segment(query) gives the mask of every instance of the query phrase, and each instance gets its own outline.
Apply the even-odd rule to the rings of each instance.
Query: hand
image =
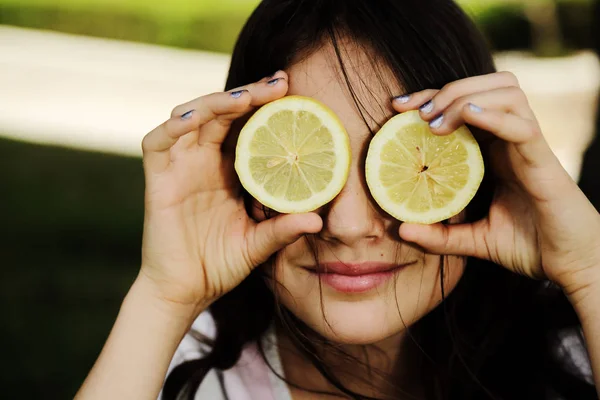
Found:
[[[298,239],[305,233],[315,233],[321,230],[322,220],[315,214],[282,215],[257,223],[249,218],[240,195],[241,188],[233,167],[234,155],[226,152],[223,145],[233,121],[260,106],[287,94],[287,74],[279,71],[275,76],[230,92],[210,94],[174,108],[171,118],[148,134],[142,142],[146,182],[145,217],[140,279],[151,282],[158,296],[171,303],[192,306],[197,313],[241,282],[258,265],[264,262],[275,252]]]
[[[432,253],[471,256],[490,260],[520,274],[536,278],[547,278],[562,286],[568,295],[586,287],[593,281],[600,281],[600,216],[562,166],[546,142],[529,104],[514,75],[506,72],[465,79],[448,84],[441,90],[426,90],[394,102],[394,108],[400,112],[420,108],[421,117],[430,123],[435,134],[446,135],[465,123],[491,133],[494,137],[490,145],[491,168],[499,180],[487,218],[474,223],[451,225],[436,224],[429,226],[402,224],[399,232],[403,239],[420,245]]]

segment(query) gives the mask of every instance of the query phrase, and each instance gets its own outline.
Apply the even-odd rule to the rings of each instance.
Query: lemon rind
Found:
[[[372,140],[366,159],[366,178],[369,189],[375,200],[382,209],[395,218],[403,222],[425,224],[433,224],[450,218],[460,213],[474,197],[483,179],[484,173],[484,164],[479,145],[467,127],[463,125],[451,134],[462,142],[467,150],[468,158],[466,163],[475,171],[469,174],[469,178],[465,186],[456,192],[455,198],[447,205],[438,209],[433,208],[424,212],[417,212],[407,209],[406,202],[398,204],[388,196],[388,188],[383,186],[379,178],[379,168],[381,164],[381,151],[385,144],[394,139],[397,132],[406,126],[416,124],[428,124],[422,120],[418,111],[410,111],[398,115],[389,120],[379,131]]]
[[[301,96],[287,96],[267,104],[261,108],[250,118],[241,131],[237,143],[234,167],[243,186],[254,198],[264,205],[280,213],[301,213],[313,211],[334,199],[344,187],[348,177],[351,160],[351,152],[348,134],[339,118],[325,105],[314,99]],[[333,149],[335,154],[336,165],[333,169],[333,176],[328,186],[321,191],[304,200],[298,201],[292,201],[273,196],[260,185],[255,183],[250,171],[249,162],[251,155],[249,149],[253,134],[260,126],[266,125],[268,118],[277,112],[282,110],[301,111],[308,111],[314,113],[329,130],[332,135],[335,145]]]

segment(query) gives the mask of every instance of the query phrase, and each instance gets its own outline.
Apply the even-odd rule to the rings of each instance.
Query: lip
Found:
[[[418,261],[411,261],[411,262],[400,264],[370,262],[364,263],[347,263],[337,262],[320,264],[317,268],[307,269],[312,273],[319,276],[322,282],[339,292],[346,293],[363,293],[374,289],[390,279],[400,270],[405,267],[416,263]]]

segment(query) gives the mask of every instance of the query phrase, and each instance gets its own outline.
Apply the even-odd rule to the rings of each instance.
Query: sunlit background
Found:
[[[108,333],[122,299],[138,269],[143,212],[143,177],[139,145],[144,134],[169,116],[173,106],[223,87],[234,39],[257,0],[61,0],[0,0],[0,311],[0,398],[63,399],[72,397],[94,361]],[[596,25],[600,22],[594,0],[464,0],[460,2],[483,30],[495,52],[498,68],[517,73],[552,147],[573,178],[587,181],[585,190],[598,201],[600,151],[590,152],[582,169],[582,159],[597,130],[596,115],[600,78]]]

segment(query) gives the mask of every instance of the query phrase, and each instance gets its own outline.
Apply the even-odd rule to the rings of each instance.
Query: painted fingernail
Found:
[[[435,129],[440,127],[443,124],[444,120],[444,115],[442,114],[430,122],[430,127]]]
[[[426,114],[430,113],[434,108],[433,100],[429,100],[429,101],[425,103],[420,107],[419,108],[420,111]]]
[[[196,110],[190,110],[183,114],[182,114],[180,118],[183,120],[187,120],[190,119],[195,111]]]
[[[271,86],[275,86],[282,78],[275,78],[277,79],[273,79],[267,82],[267,84]]]
[[[411,95],[407,94],[403,95],[402,95],[394,97],[393,100],[398,102],[399,103],[404,104],[408,102],[411,98]]]
[[[236,99],[242,96],[243,93],[247,91],[248,90],[239,90],[230,93],[231,97],[236,98]]]
[[[469,107],[471,111],[476,113],[480,113],[484,110],[482,108],[472,103],[469,103]]]

